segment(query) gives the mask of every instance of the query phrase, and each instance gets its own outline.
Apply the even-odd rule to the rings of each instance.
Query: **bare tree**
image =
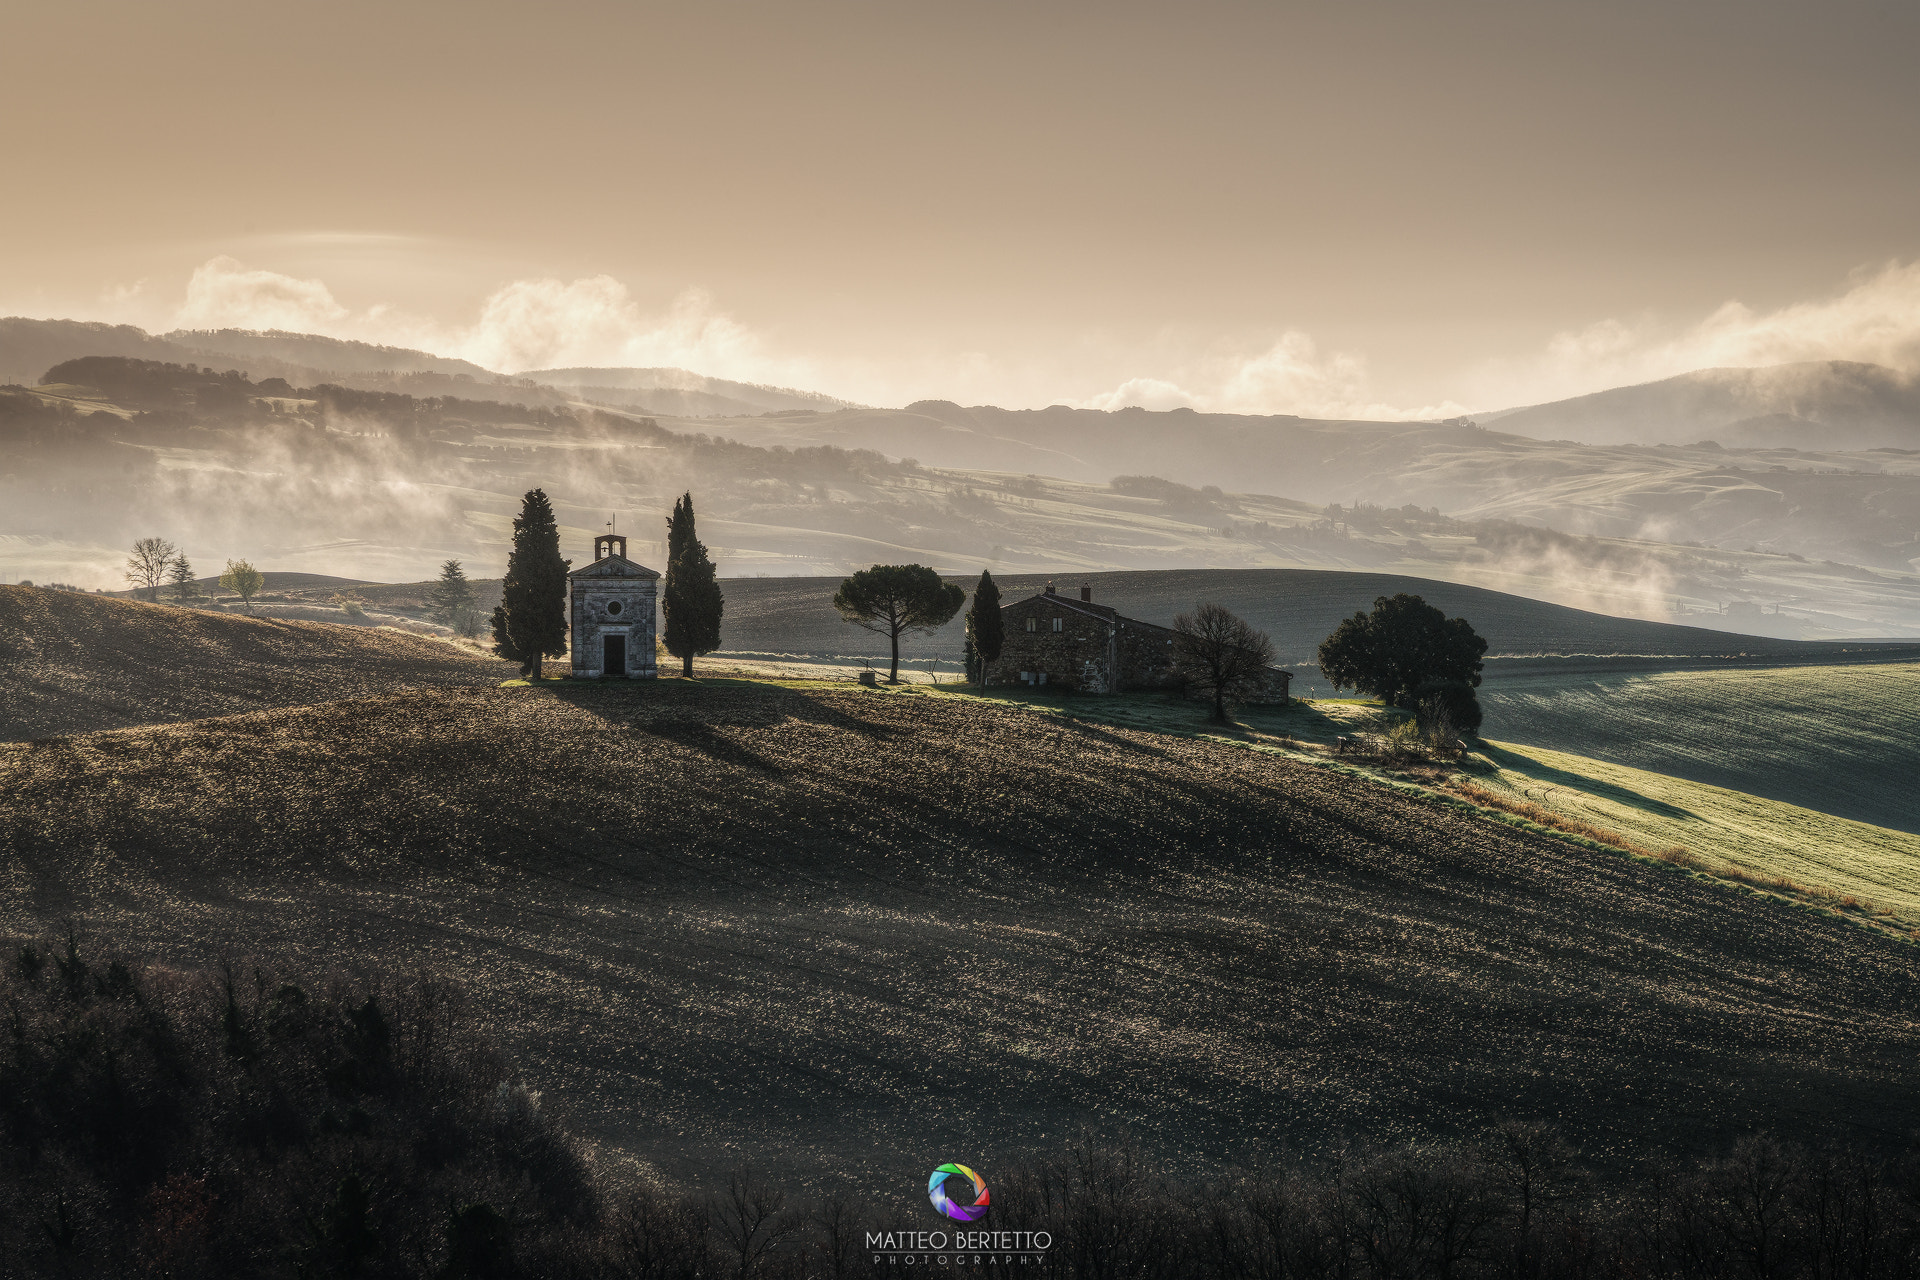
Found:
[[[752,1280],[768,1257],[804,1225],[804,1216],[786,1208],[786,1194],[754,1173],[751,1167],[744,1165],[729,1176],[727,1188],[715,1205],[714,1218],[721,1244],[731,1256],[738,1259],[738,1280]]]
[[[1228,706],[1263,690],[1267,678],[1266,671],[1274,658],[1271,639],[1219,605],[1202,602],[1192,613],[1178,615],[1174,622],[1174,654],[1176,671],[1193,687],[1206,693],[1213,701],[1212,721],[1229,724]]]
[[[177,548],[169,541],[155,536],[136,540],[126,564],[125,578],[151,602],[157,602],[159,588],[177,554]]]

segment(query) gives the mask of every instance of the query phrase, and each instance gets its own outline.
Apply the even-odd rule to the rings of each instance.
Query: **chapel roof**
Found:
[[[568,575],[570,579],[593,578],[638,579],[657,579],[662,576],[656,571],[632,561],[621,555],[616,553],[606,555],[579,569],[574,570]]]

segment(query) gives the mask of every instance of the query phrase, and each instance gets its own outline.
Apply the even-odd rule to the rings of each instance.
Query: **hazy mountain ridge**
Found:
[[[589,399],[607,403],[636,403],[655,413],[674,416],[711,416],[798,410],[830,410],[860,408],[857,404],[816,392],[715,378],[677,368],[583,368],[528,370],[517,377],[546,385],[572,389]]]
[[[176,539],[205,568],[242,554],[267,567],[390,580],[416,580],[446,556],[465,559],[476,576],[496,574],[520,493],[539,484],[555,498],[567,547],[578,555],[612,516],[637,535],[635,555],[659,560],[659,516],[682,491],[699,495],[702,534],[728,574],[831,574],[872,563],[918,561],[952,572],[1076,572],[1093,569],[1306,567],[1379,570],[1458,581],[1602,612],[1785,636],[1895,636],[1920,630],[1920,578],[1785,555],[1567,535],[1505,519],[1455,519],[1430,506],[1328,506],[1161,480],[1114,484],[927,466],[867,450],[815,445],[751,445],[709,432],[709,420],[681,420],[679,430],[609,410],[314,388],[265,388],[225,374],[177,370],[188,399],[149,384],[166,366],[127,368],[136,403],[162,407],[140,413],[80,388],[0,391],[0,478],[11,520],[0,532],[0,561],[16,576],[114,586],[127,543],[153,533]],[[1408,440],[1454,439],[1472,460],[1473,428],[1376,426],[1361,442],[1418,459]],[[723,428],[872,417],[847,413],[725,420]],[[1255,421],[1266,430],[1323,430],[1326,445],[1341,441],[1328,424]],[[1920,492],[1917,476],[1876,480],[1893,495]],[[1554,447],[1509,436],[1546,467]]]
[[[170,331],[160,337],[181,346],[244,360],[267,359],[337,374],[366,373],[430,373],[490,380],[503,376],[466,360],[438,356],[423,351],[279,330],[181,330]]]
[[[1607,390],[1565,400],[1484,415],[1483,421],[1498,423],[1501,430],[1542,438],[1561,437],[1593,444],[1673,444],[1710,439],[1729,447],[1844,449],[1920,448],[1920,378],[1878,365],[1843,361],[1820,361],[1761,367],[1703,369],[1650,383]]]
[[[50,367],[83,356],[118,356],[239,370],[256,381],[276,376],[298,386],[331,383],[366,390],[552,405],[582,400],[655,414],[684,417],[754,415],[770,412],[859,408],[853,403],[816,392],[720,379],[677,368],[579,368],[544,370],[508,376],[467,361],[417,350],[280,330],[175,330],[157,336],[130,325],[14,317],[0,319],[0,384],[36,385]]]
[[[186,524],[275,549],[278,566],[380,578],[419,577],[429,556],[486,557],[505,505],[520,489],[543,483],[591,529],[605,521],[585,511],[650,511],[686,487],[701,492],[711,541],[729,554],[732,572],[825,573],[886,558],[1009,570],[1296,566],[1383,569],[1457,579],[1583,607],[1650,617],[1752,607],[1737,629],[1837,635],[1906,634],[1920,548],[1920,453],[1736,450],[1718,446],[1570,445],[1468,423],[1340,422],[1172,411],[1014,410],[922,400],[904,409],[781,410],[723,418],[596,412],[569,389],[426,370],[358,374],[334,384],[402,399],[335,395],[323,406],[250,398],[326,383],[261,354],[242,362],[290,369],[285,390],[218,386],[219,414],[198,391],[168,421],[100,422],[138,408],[70,389],[7,399],[8,432],[18,438],[4,468],[18,487],[6,559],[34,575],[97,582],[100,539],[111,547],[138,513],[190,501]],[[24,321],[0,331],[36,340],[35,356],[100,342],[165,356],[174,350],[134,328]],[[1129,474],[1173,480],[1172,497],[1117,490],[1108,481]],[[232,494],[207,495],[242,475],[260,479]],[[1385,520],[1360,521],[1355,501],[1385,510]],[[1766,621],[1780,605],[1798,612],[1794,623]],[[670,371],[640,371],[627,380],[670,380]]]
[[[875,410],[701,422],[697,428],[762,446],[868,448],[938,467],[1052,476],[1098,484],[1118,474],[1153,474],[1196,487],[1212,485],[1240,493],[1280,494],[1312,504],[1434,507],[1461,518],[1519,520],[1582,535],[1763,549],[1905,570],[1920,553],[1920,455],[1883,451],[1737,450],[1716,446],[1568,445],[1465,423],[1382,423],[1127,409],[1115,412],[1067,408],[1015,410],[927,401],[897,411]]]

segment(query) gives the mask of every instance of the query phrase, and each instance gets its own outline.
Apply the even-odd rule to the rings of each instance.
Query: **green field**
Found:
[[[1482,688],[1486,733],[1494,739],[1585,756],[1617,765],[1739,791],[1899,831],[1920,834],[1920,662],[1887,664],[1502,678]]]
[[[1883,908],[1909,928],[1920,926],[1920,835],[1859,822],[1742,792],[1548,749],[1490,742],[1484,754],[1495,772],[1474,780],[1492,790],[1622,834],[1642,848],[1659,849],[1679,845],[1710,864],[1726,863],[1756,878],[1783,877],[1839,899],[1858,898],[1864,910]]]

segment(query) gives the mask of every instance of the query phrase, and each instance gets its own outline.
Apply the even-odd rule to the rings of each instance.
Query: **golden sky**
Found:
[[[11,9],[0,97],[10,180],[0,218],[0,313],[81,316],[142,324],[297,328],[433,348],[508,370],[576,364],[672,364],[891,405],[930,396],[1020,406],[1064,402],[1356,414],[1495,408],[1713,364],[1840,356],[1907,364],[1920,352],[1920,6],[1904,3],[1351,1],[1317,4],[711,0],[698,4],[26,2]]]

